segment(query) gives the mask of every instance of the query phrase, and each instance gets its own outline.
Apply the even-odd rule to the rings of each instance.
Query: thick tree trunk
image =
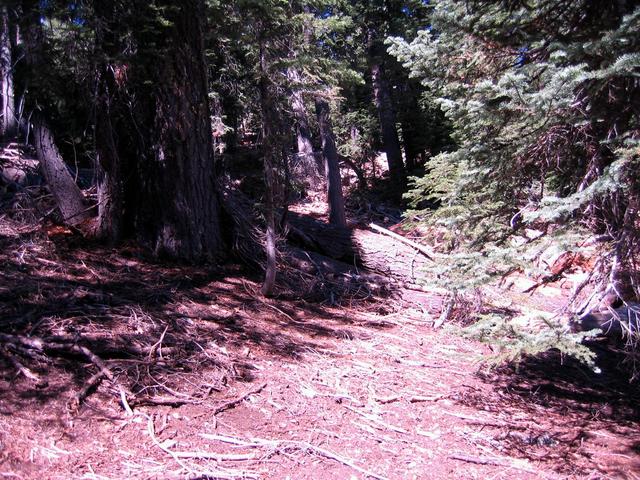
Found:
[[[380,63],[374,63],[371,67],[372,78],[375,102],[378,113],[383,143],[389,168],[390,178],[397,186],[403,186],[406,182],[406,176],[398,134],[396,127],[396,115],[393,106],[390,92],[390,88],[383,68]]]
[[[406,161],[406,168],[408,172],[416,169],[420,163],[419,159],[420,151],[414,140],[416,135],[415,126],[405,120],[401,124],[404,150]]]
[[[162,11],[166,21],[156,23],[147,31],[133,32],[137,36],[140,53],[138,68],[148,90],[141,92],[146,114],[143,119],[144,137],[140,142],[141,152],[137,174],[139,182],[137,204],[133,206],[136,232],[140,240],[151,247],[156,254],[192,261],[217,259],[223,252],[223,243],[220,228],[220,205],[217,193],[213,161],[212,138],[202,27],[202,20],[205,16],[203,0],[186,0],[178,4],[168,0],[154,2],[157,9],[149,12],[151,19]],[[161,55],[153,60],[148,57],[151,48]]]
[[[1,101],[0,122],[0,137],[9,138],[14,136],[17,132],[17,118],[15,112],[12,55],[10,32],[11,32],[8,7],[5,5],[0,8],[0,88]]]
[[[346,220],[338,156],[336,145],[330,118],[330,109],[328,103],[322,99],[316,99],[316,109],[322,142],[324,169],[327,179],[327,199],[329,204],[330,214],[330,223],[344,227],[347,225]]]
[[[37,117],[34,121],[34,130],[35,146],[42,171],[51,192],[62,215],[64,222],[70,225],[78,225],[91,216],[84,203],[82,193],[74,181],[55,144],[54,137],[43,119]]]
[[[96,124],[97,180],[98,208],[97,236],[112,243],[119,241],[123,234],[123,204],[121,168],[121,158],[114,131],[113,120],[122,120],[112,107],[116,102],[118,86],[114,74],[119,65],[110,64],[109,59],[114,58],[120,53],[118,33],[116,8],[112,0],[102,0],[94,5],[97,20],[96,25],[96,45],[98,52],[102,53],[104,59],[103,64],[99,67],[100,75],[98,82],[98,96],[96,104]]]
[[[38,70],[48,68],[46,60],[46,56],[48,49],[45,41],[45,37],[41,20],[40,0],[21,0],[19,3],[21,9],[18,22],[19,26],[19,33],[22,43],[26,63],[29,67],[28,75],[40,76],[43,74]]]
[[[115,139],[106,98],[98,99],[96,122],[96,148],[99,167],[97,184],[98,204],[98,218],[96,235],[101,238],[111,243],[115,243],[121,239],[123,234],[123,213],[122,180],[120,172],[120,159]]]
[[[418,130],[424,127],[421,120],[419,100],[420,92],[415,85],[412,79],[402,78],[403,82],[397,95],[400,106],[402,110],[399,115],[402,133],[402,142],[405,156],[406,168],[409,172],[417,168],[422,166],[421,155],[424,151],[424,145],[420,145],[425,133]]]

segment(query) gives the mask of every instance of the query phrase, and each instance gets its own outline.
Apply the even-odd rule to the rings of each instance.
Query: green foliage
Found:
[[[555,2],[533,2],[533,7],[508,10],[499,2],[473,2],[470,9],[457,2],[438,1],[435,6],[432,30],[420,32],[410,44],[399,38],[390,39],[390,51],[418,78],[438,96],[437,101],[453,125],[458,149],[435,156],[423,178],[414,178],[407,196],[411,206],[410,217],[444,225],[457,236],[456,245],[486,252],[504,244],[509,233],[518,234],[514,220],[532,223],[566,221],[593,224],[594,204],[634,189],[627,181],[632,158],[637,152],[638,112],[628,105],[626,94],[638,95],[637,78],[640,58],[637,32],[640,28],[640,9],[632,10],[627,16],[620,12],[616,23],[610,19],[598,29],[599,16],[588,19],[594,36],[569,36],[564,34],[579,27],[571,22],[585,22],[569,14],[560,22],[539,33],[532,28]],[[420,207],[425,199],[442,205],[435,214]],[[514,47],[509,28],[528,32]],[[616,225],[621,222],[608,217],[596,224]]]
[[[438,154],[428,163],[425,176],[411,178],[408,217],[446,231],[444,238],[451,254],[442,256],[429,273],[429,279],[459,292],[495,281],[511,271],[533,272],[542,251],[554,242],[566,251],[579,251],[590,233],[605,241],[598,264],[610,266],[594,274],[605,283],[622,274],[623,284],[638,285],[638,273],[633,260],[638,252],[638,226],[633,213],[637,210],[640,188],[638,173],[640,124],[638,105],[640,98],[640,8],[631,3],[548,0],[523,2],[437,0],[434,4],[431,27],[418,33],[410,43],[399,36],[388,40],[390,52],[430,91],[452,125],[455,148]],[[507,359],[555,348],[588,362],[592,360],[576,342],[582,338],[551,328],[532,333],[515,327],[505,319],[487,317],[469,331],[479,338],[487,338],[504,350]],[[527,228],[541,231],[537,238],[528,237]]]
[[[548,351],[552,349],[558,350],[561,354],[573,357],[598,372],[595,362],[596,354],[582,343],[584,339],[590,338],[598,334],[600,330],[576,333],[569,333],[566,327],[544,316],[535,315],[514,320],[498,315],[482,315],[478,321],[472,325],[463,329],[461,333],[466,338],[477,340],[495,347],[499,351],[492,357],[484,359],[490,363],[497,364],[505,362],[518,362],[527,356],[534,356]]]

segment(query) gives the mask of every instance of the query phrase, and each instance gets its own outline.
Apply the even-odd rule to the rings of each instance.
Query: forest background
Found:
[[[452,305],[486,285],[518,272],[539,277],[538,286],[557,280],[580,265],[588,264],[588,274],[567,299],[563,322],[532,334],[515,330],[507,315],[478,311],[465,313],[480,321],[474,334],[528,354],[554,347],[587,360],[593,357],[578,343],[583,337],[566,331],[568,313],[610,312],[625,307],[630,317],[638,297],[638,147],[640,104],[640,8],[637,1],[522,1],[293,1],[153,1],[3,1],[0,43],[0,77],[2,81],[2,138],[34,145],[41,170],[58,206],[54,217],[84,237],[116,245],[132,240],[160,258],[217,264],[232,256],[265,272],[262,294],[270,296],[277,290],[277,270],[288,262],[282,252],[291,233],[305,246],[342,235],[339,229],[308,236],[288,207],[314,190],[327,193],[330,223],[337,229],[348,227],[343,186],[347,189],[347,210],[376,202],[398,208],[408,205],[404,226],[416,228],[435,260],[421,271],[421,282],[450,290]],[[30,181],[25,173],[2,178],[7,203]],[[553,248],[563,260],[548,272],[540,268],[540,261]],[[255,183],[237,172],[258,171],[265,181]],[[384,176],[375,167],[379,152],[384,153]]]

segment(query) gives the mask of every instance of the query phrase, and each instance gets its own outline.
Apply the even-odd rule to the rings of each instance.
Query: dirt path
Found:
[[[204,269],[160,266],[144,260],[133,252],[78,248],[67,240],[53,240],[38,233],[7,228],[1,232],[0,308],[6,333],[71,338],[101,354],[116,377],[114,384],[105,380],[76,411],[68,406],[96,369],[86,358],[51,355],[27,365],[34,378],[17,373],[16,359],[29,360],[4,349],[0,366],[0,474],[3,478],[90,479],[248,478],[269,479],[367,479],[640,478],[637,394],[607,372],[597,377],[570,362],[561,362],[552,355],[522,365],[520,369],[481,370],[478,361],[490,351],[485,347],[431,327],[442,300],[412,291],[389,300],[332,307],[293,299],[265,300],[255,295],[260,285],[236,271],[209,272]],[[116,385],[125,386],[131,394],[121,394]]]

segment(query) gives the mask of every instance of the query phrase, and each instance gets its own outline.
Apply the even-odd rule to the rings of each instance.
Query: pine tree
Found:
[[[588,234],[595,237],[600,245],[597,270],[590,278],[594,294],[590,303],[572,306],[577,312],[601,303],[630,302],[638,298],[638,228],[640,108],[640,84],[637,79],[640,68],[640,9],[636,2],[574,1],[485,1],[459,2],[444,0],[435,2],[431,26],[409,43],[400,38],[390,39],[390,50],[433,95],[454,127],[454,140],[458,148],[437,155],[428,165],[426,176],[413,179],[408,197],[414,210],[409,213],[413,219],[445,227],[453,254],[442,258],[436,273],[452,290],[480,286],[515,270],[533,271],[536,258],[553,243],[569,251],[580,251]],[[425,202],[440,205],[436,212],[424,208]]]
[[[426,177],[414,180],[411,196],[415,207],[426,197],[442,204],[433,218],[449,227],[455,244],[483,251],[508,246],[509,235],[522,233],[521,225],[548,226],[566,222],[591,229],[595,234],[604,234],[619,249],[623,239],[636,229],[624,221],[626,210],[633,207],[637,183],[632,172],[637,165],[638,87],[635,77],[640,61],[637,33],[640,10],[612,6],[605,16],[596,14],[589,2],[573,2],[564,9],[553,10],[562,2],[535,2],[531,9],[515,1],[507,6],[500,2],[471,2],[470,9],[457,2],[437,1],[431,31],[422,31],[411,44],[395,38],[390,50],[439,97],[439,103],[455,127],[455,136],[459,149],[436,156]],[[553,17],[554,10],[564,12],[559,18]],[[412,215],[420,215],[426,212],[417,210]]]
[[[8,5],[4,5],[0,7],[0,112],[0,138],[5,137],[11,137],[17,133],[17,119],[15,107],[13,73],[13,60],[12,51],[10,14]]]

